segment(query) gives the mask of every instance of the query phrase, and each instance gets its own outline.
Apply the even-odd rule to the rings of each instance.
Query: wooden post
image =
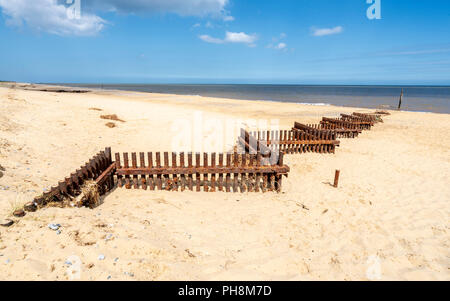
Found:
[[[154,190],[155,188],[155,180],[152,173],[148,177],[149,185],[151,190]],[[153,167],[153,154],[152,152],[148,152],[147,154],[148,160],[148,167],[151,168]]]
[[[340,170],[336,170],[335,172],[334,185],[333,185],[336,189],[338,186],[340,172]]]
[[[402,102],[403,94],[403,88],[402,88],[399,100],[398,106],[398,110],[400,110]]]
[[[181,174],[181,191],[183,191],[185,190],[186,182],[185,174]],[[180,158],[180,167],[185,167],[185,160],[184,162],[185,157],[184,152],[181,152],[179,156]]]

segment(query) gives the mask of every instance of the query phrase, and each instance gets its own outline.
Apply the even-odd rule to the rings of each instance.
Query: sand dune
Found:
[[[0,227],[0,279],[64,280],[68,279],[97,280],[410,280],[450,280],[449,224],[450,216],[450,115],[412,112],[392,112],[384,121],[354,139],[342,139],[335,155],[310,153],[285,156],[285,163],[292,168],[281,193],[223,193],[169,192],[117,189],[108,194],[97,209],[77,208],[45,208],[19,219],[10,227]],[[87,93],[59,93],[0,87],[0,164],[5,170],[0,180],[0,218],[10,217],[12,210],[63,178],[104,147],[111,146],[114,151],[176,151],[174,137],[185,132],[185,125],[200,124],[201,130],[197,132],[194,125],[187,139],[177,138],[193,144],[182,146],[194,151],[220,151],[233,149],[238,127],[247,125],[253,128],[266,121],[288,130],[295,121],[316,122],[322,117],[367,109],[251,101],[129,92],[99,91]],[[336,189],[330,186],[336,168],[341,170],[340,187]],[[233,125],[218,144],[213,139],[221,128],[227,129],[227,122]],[[125,122],[101,119],[106,114],[114,114]],[[49,223],[60,223],[60,234],[48,228]],[[104,126],[108,122],[115,122],[115,127]]]

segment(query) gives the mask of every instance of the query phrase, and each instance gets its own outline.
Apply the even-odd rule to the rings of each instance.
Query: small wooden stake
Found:
[[[340,173],[340,170],[336,170],[335,173],[334,185],[333,185],[336,189],[338,186],[339,177]]]
[[[398,106],[398,110],[402,109],[401,108],[402,101],[403,95],[403,88],[402,88],[399,100]]]

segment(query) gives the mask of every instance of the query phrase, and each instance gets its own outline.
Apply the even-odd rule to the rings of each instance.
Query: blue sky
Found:
[[[450,85],[450,0],[423,1],[393,0],[381,0],[381,19],[368,19],[366,12],[370,5],[364,0],[258,0],[81,0],[81,15],[79,19],[67,15],[67,6],[62,5],[61,0],[0,0],[0,79],[31,82],[136,83],[263,83],[286,84],[416,84]]]

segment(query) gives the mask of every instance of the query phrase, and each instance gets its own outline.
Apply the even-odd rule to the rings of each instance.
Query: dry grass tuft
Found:
[[[84,205],[90,208],[94,208],[99,204],[100,196],[97,183],[94,181],[86,181],[82,187],[81,187],[83,198],[83,205]]]
[[[99,108],[92,107],[88,109],[90,110],[99,111],[103,111],[103,110]]]
[[[8,216],[13,216],[13,213],[17,210],[23,209],[24,201],[17,199],[9,201],[9,203],[10,207],[8,211]]]
[[[126,121],[119,119],[117,115],[116,114],[112,114],[110,115],[101,115],[100,118],[104,119],[117,121],[124,122]]]

